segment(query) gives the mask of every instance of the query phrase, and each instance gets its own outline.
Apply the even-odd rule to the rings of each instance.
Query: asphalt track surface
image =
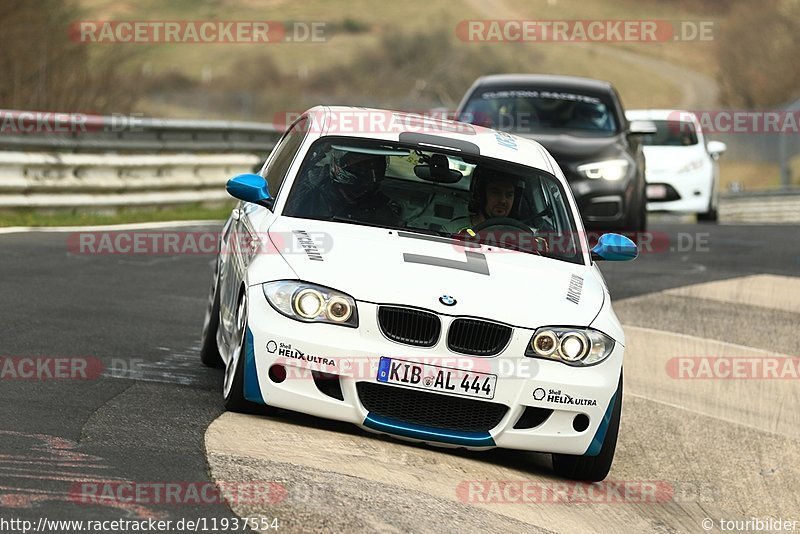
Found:
[[[204,484],[216,480],[274,480],[303,491],[304,498],[267,508],[233,507],[240,515],[259,514],[277,516],[285,530],[459,530],[459,526],[536,531],[604,531],[628,527],[636,531],[699,532],[703,517],[773,516],[800,520],[796,381],[751,381],[735,391],[714,389],[717,383],[650,379],[649,361],[637,355],[626,366],[626,391],[618,456],[609,478],[617,480],[656,480],[671,484],[675,497],[667,504],[569,505],[486,505],[459,501],[450,482],[479,479],[554,481],[547,456],[500,451],[478,454],[412,445],[364,433],[354,427],[284,412],[270,420],[221,413],[221,371],[204,368],[199,361],[199,337],[211,274],[209,255],[82,255],[68,251],[66,232],[0,234],[1,357],[95,358],[102,363],[103,375],[83,380],[27,380],[4,376],[0,388],[0,518],[40,519],[235,518],[226,503],[84,502],[78,484],[88,481]],[[720,342],[719,352],[758,350],[784,355],[800,355],[793,278],[800,274],[798,226],[722,226],[656,223],[653,251],[630,263],[602,265],[616,308],[630,338],[628,351],[641,355],[658,346],[665,354],[681,343],[692,350]],[[746,290],[735,290],[729,303],[704,290],[682,294],[682,287],[765,274],[755,282],[776,283],[773,302],[744,302]],[[275,454],[254,439],[261,431],[274,440]],[[224,450],[232,440],[249,449],[249,454]],[[376,456],[390,468],[374,469]],[[212,225],[179,231],[214,230]]]

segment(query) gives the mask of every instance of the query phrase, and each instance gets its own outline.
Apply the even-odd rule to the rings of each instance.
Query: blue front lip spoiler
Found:
[[[372,429],[391,434],[427,441],[432,441],[470,447],[492,447],[497,446],[489,432],[468,432],[445,429],[439,429],[396,420],[369,413],[364,421],[363,425]]]

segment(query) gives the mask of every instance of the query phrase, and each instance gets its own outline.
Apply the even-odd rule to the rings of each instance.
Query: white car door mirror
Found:
[[[713,159],[717,159],[726,151],[727,147],[725,143],[718,141],[709,141],[707,144],[707,150]]]

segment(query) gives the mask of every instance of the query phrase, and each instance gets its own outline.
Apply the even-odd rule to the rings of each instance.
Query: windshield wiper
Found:
[[[356,219],[352,219],[347,217],[341,216],[333,216],[328,218],[322,219],[318,219],[321,220],[335,222],[339,222],[348,224],[352,224],[362,226],[366,226],[378,228],[384,228],[393,229],[392,227],[379,224],[376,223],[372,223]]]
[[[399,230],[410,232],[447,238],[458,240],[457,234],[441,230],[435,230],[427,228],[407,227],[403,228],[396,228]]]
[[[435,230],[423,228],[394,226],[384,225],[349,218],[341,216],[334,216],[324,220],[374,227],[398,231],[403,231],[441,237],[457,239],[455,234],[440,230]]]

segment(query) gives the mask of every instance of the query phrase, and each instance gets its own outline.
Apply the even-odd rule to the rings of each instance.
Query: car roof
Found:
[[[596,79],[573,76],[541,74],[498,74],[496,75],[490,75],[479,78],[474,82],[474,87],[488,88],[497,86],[502,87],[513,85],[536,85],[542,87],[553,87],[577,89],[581,89],[602,92],[613,92],[613,87],[610,82]]]
[[[547,151],[536,141],[479,126],[456,121],[425,116],[400,111],[359,107],[337,106],[317,106],[305,112],[316,123],[309,129],[317,137],[332,136],[374,139],[396,142],[408,141],[409,137],[403,134],[418,134],[431,137],[421,140],[427,143],[420,148],[429,150],[437,146],[458,149],[459,144],[469,143],[478,147],[480,155],[536,168],[558,176],[550,162]]]
[[[676,109],[630,109],[626,111],[626,116],[631,120],[682,120],[687,121],[689,120],[696,121],[696,116],[691,111]]]

